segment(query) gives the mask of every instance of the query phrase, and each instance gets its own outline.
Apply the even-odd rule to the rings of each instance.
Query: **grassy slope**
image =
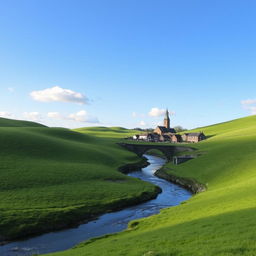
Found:
[[[117,139],[101,138],[76,132],[61,128],[48,128],[34,123],[9,120],[0,118],[0,143],[1,147],[0,154],[0,238],[13,238],[40,231],[61,227],[63,223],[68,224],[75,220],[83,219],[94,213],[110,210],[116,206],[118,202],[126,204],[125,200],[137,199],[145,192],[153,193],[155,187],[151,185],[124,175],[117,171],[118,167],[125,164],[135,162],[139,160],[134,154],[123,149],[114,143]],[[121,136],[127,136],[131,133],[127,129]],[[120,133],[113,133],[113,136],[119,137]]]
[[[133,136],[136,133],[140,133],[139,131],[135,130],[130,130],[125,128],[119,127],[84,127],[86,128],[81,128],[75,129],[75,131],[91,135],[99,137],[102,137],[107,138],[105,137],[112,138],[124,138]]]
[[[0,127],[47,127],[43,125],[38,123],[27,121],[21,120],[17,120],[4,118],[0,118]]]
[[[206,256],[256,255],[256,245],[255,240],[256,232],[255,225],[256,203],[255,197],[256,189],[256,116],[253,116],[203,128],[207,136],[214,136],[194,146],[205,154],[200,157],[175,167],[169,162],[164,171],[181,176],[195,178],[208,186],[208,191],[194,196],[190,200],[179,206],[163,210],[157,215],[130,224],[130,229],[121,233],[82,244],[78,248],[50,255],[61,256],[121,255],[146,256],[152,255],[165,256],[201,256]]]

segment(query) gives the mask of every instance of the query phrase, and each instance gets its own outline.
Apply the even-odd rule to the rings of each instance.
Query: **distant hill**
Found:
[[[16,120],[12,119],[2,118],[0,116],[0,127],[46,127],[46,126],[35,122],[20,120]]]
[[[79,128],[76,130],[92,131],[97,132],[95,131],[104,132],[126,132],[128,129],[121,127],[107,127],[101,126],[97,126],[95,127],[89,127]]]
[[[122,128],[124,127],[85,127],[83,128],[79,128],[74,130],[83,133],[93,135],[99,137],[106,137],[119,138],[123,138],[131,136],[139,132],[137,130]]]

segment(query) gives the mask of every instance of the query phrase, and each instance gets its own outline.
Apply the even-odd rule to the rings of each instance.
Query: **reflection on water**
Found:
[[[166,161],[156,156],[145,155],[148,159],[150,165],[144,169],[129,174],[129,176],[135,177],[152,183],[162,188],[162,192],[157,198],[142,204],[127,208],[123,210],[111,213],[104,214],[96,220],[83,224],[76,228],[67,229],[62,231],[49,233],[25,240],[11,243],[0,247],[0,256],[30,256],[34,254],[40,254],[59,251],[68,249],[85,240],[95,237],[107,234],[121,231],[127,228],[127,224],[132,220],[149,216],[154,214],[159,213],[160,209],[177,205],[191,197],[191,193],[184,189],[176,185],[154,176],[155,171],[162,167]]]

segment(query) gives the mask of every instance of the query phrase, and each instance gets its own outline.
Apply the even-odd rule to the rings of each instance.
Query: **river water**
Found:
[[[132,220],[150,216],[151,215],[159,213],[160,209],[177,205],[191,197],[191,193],[181,187],[154,176],[155,171],[161,168],[165,164],[165,160],[151,155],[143,155],[147,158],[150,165],[144,168],[129,174],[129,176],[135,177],[154,184],[158,186],[162,189],[162,192],[157,198],[144,203],[115,212],[102,215],[96,220],[83,224],[78,227],[55,232],[53,232],[24,240],[10,243],[0,247],[0,256],[30,256],[34,254],[42,254],[65,250],[70,248],[81,242],[91,238],[121,231],[127,228],[127,224]]]

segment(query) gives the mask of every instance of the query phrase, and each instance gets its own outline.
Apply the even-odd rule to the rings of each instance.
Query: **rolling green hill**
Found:
[[[256,116],[249,117],[198,129],[203,130],[210,139],[193,145],[203,154],[199,158],[189,161],[178,166],[173,166],[170,162],[162,169],[167,173],[183,177],[194,178],[208,187],[207,191],[196,195],[186,202],[178,206],[162,210],[160,214],[131,223],[129,229],[120,233],[85,242],[74,249],[50,255],[59,256],[81,256],[106,255],[113,256],[117,255],[144,256],[229,256],[242,255],[251,256],[256,255],[256,245],[255,241],[256,231],[255,225],[256,205]]]
[[[84,127],[86,128],[81,128],[75,129],[75,131],[87,134],[93,135],[99,137],[103,137],[120,138],[125,138],[131,136],[132,136],[137,133],[140,133],[140,131],[127,129],[122,127]]]
[[[57,229],[84,220],[97,214],[144,200],[156,195],[157,191],[155,186],[124,175],[118,171],[119,167],[125,164],[137,162],[139,158],[134,154],[123,149],[116,144],[117,138],[102,138],[61,128],[50,128],[34,123],[4,119],[0,118],[0,143],[1,147],[0,154],[0,240],[12,239],[36,233]],[[127,137],[130,130],[125,130],[121,137]],[[110,132],[115,135],[115,129]],[[121,135],[116,131],[117,137]]]
[[[47,127],[43,125],[38,123],[27,121],[21,120],[17,120],[4,118],[0,118],[0,127]]]

